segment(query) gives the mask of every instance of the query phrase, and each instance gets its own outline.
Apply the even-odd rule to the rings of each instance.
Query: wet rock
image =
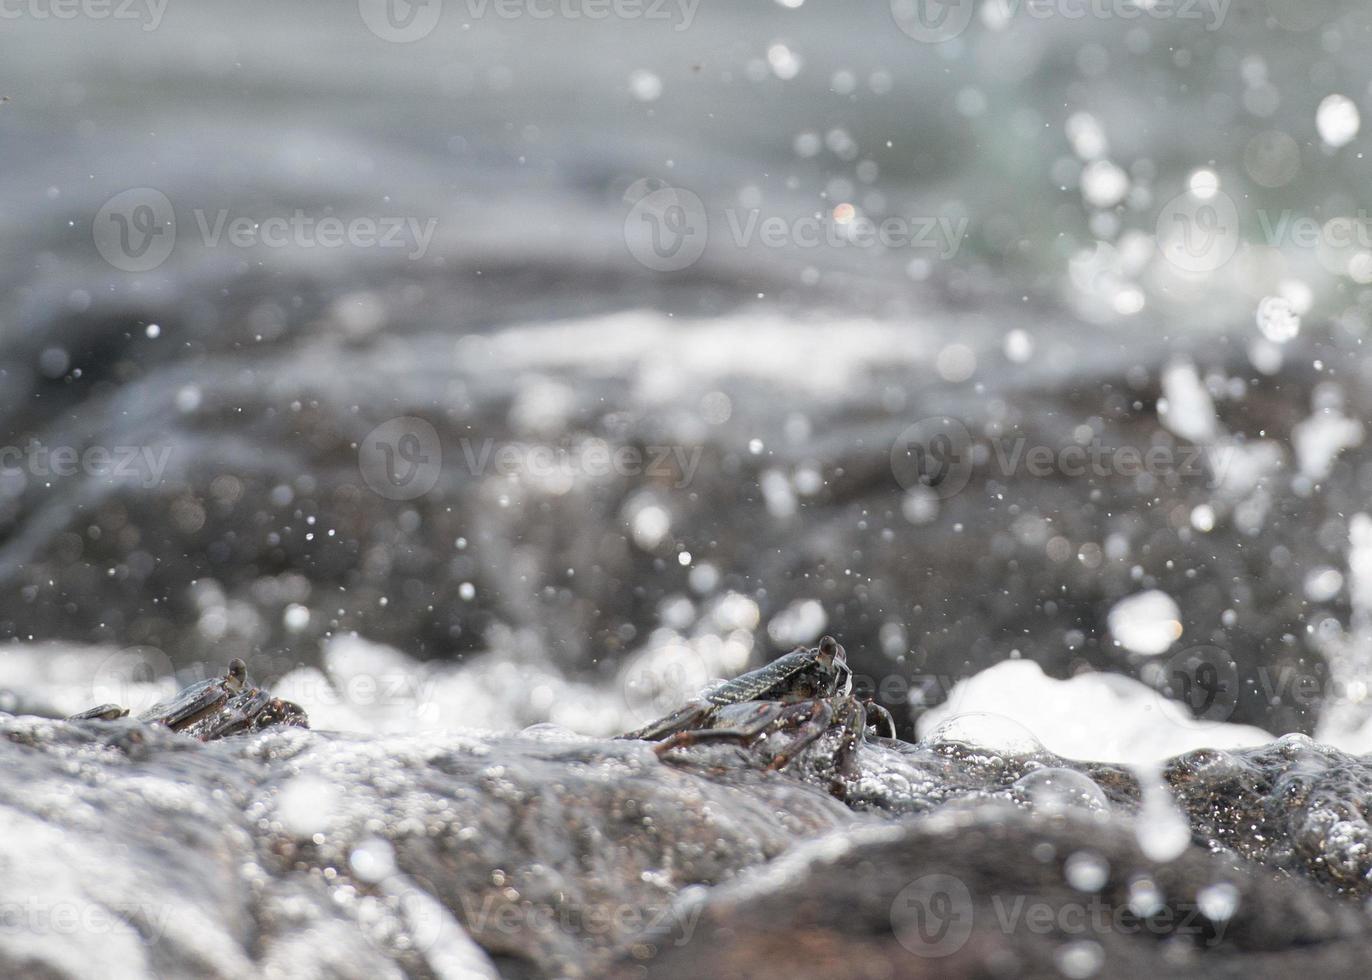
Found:
[[[684,898],[676,917],[697,920],[690,943],[655,936],[638,943],[614,977],[790,978],[808,975],[953,978],[998,977],[1290,976],[1309,969],[1322,975],[1357,976],[1371,948],[1367,918],[1355,908],[1338,905],[1306,883],[1283,881],[1195,849],[1165,865],[1143,857],[1131,833],[1088,816],[1035,817],[1006,806],[983,805],[815,841],[739,881]]]
[[[854,779],[833,769],[834,733],[824,735],[782,773],[762,772],[756,748],[701,744],[660,762],[645,743],[587,739],[544,726],[510,736],[455,732],[385,737],[285,729],[203,743],[129,720],[74,723],[7,717],[0,721],[0,817],[9,830],[0,843],[8,927],[0,932],[0,961],[9,977],[84,977],[95,961],[124,976],[597,976],[606,974],[794,976],[801,962],[838,974],[959,976],[1010,975],[1269,975],[1304,966],[1336,975],[1368,952],[1359,827],[1370,773],[1367,762],[1293,738],[1228,756],[1200,752],[1170,762],[1163,773],[1191,824],[1192,842],[1173,862],[1149,858],[1140,842],[1138,778],[1120,767],[1068,761],[1032,748],[1016,753],[936,740],[918,746],[883,740],[862,745]],[[918,908],[930,936],[965,906],[974,925],[962,945],[937,959],[908,949]]]
[[[10,975],[83,975],[76,963],[114,959],[131,975],[293,976],[302,956],[315,974],[362,977],[436,974],[445,960],[518,974],[588,975],[634,932],[661,921],[680,887],[724,881],[744,867],[767,861],[798,841],[858,818],[823,791],[795,780],[746,771],[708,780],[659,763],[644,745],[533,736],[380,739],[292,730],[203,744],[129,721],[73,724],[19,719],[4,723],[0,751],[9,779],[0,790],[9,835],[4,845],[8,895],[35,895],[27,916],[33,936],[5,935],[0,948],[16,968]],[[325,949],[322,960],[302,952],[301,933]],[[76,917],[68,930],[57,915]]]

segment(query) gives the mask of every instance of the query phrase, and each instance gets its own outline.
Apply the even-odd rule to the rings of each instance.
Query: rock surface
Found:
[[[785,773],[762,772],[753,749],[700,745],[661,763],[644,743],[592,740],[543,725],[517,734],[451,733],[386,737],[284,729],[205,744],[131,721],[72,723],[8,716],[0,723],[4,836],[0,849],[7,905],[0,941],[0,970],[12,977],[104,977],[793,976],[805,973],[876,976],[1278,976],[1305,969],[1350,976],[1372,950],[1363,902],[1372,861],[1363,842],[1368,763],[1297,737],[1234,753],[1200,752],[1171,761],[1162,772],[1191,825],[1191,841],[1160,860],[1151,807],[1162,788],[1120,767],[1070,762],[1033,748],[995,752],[940,735],[917,745],[882,741],[862,746],[860,777],[832,796],[831,744],[822,739]]]

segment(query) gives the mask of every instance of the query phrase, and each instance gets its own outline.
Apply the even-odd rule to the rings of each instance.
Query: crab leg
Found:
[[[703,722],[708,715],[715,707],[709,703],[702,701],[693,701],[669,715],[637,730],[616,736],[617,740],[636,740],[655,741],[676,735]]]
[[[882,705],[872,699],[868,699],[864,701],[864,706],[867,712],[877,714],[885,724],[888,733],[885,737],[892,739],[897,739],[896,726],[892,714]]]
[[[825,733],[833,719],[833,706],[825,699],[816,699],[813,703],[809,716],[797,727],[797,735],[788,745],[786,749],[774,756],[768,767],[769,770],[778,771],[784,768],[794,757]]]
[[[730,728],[696,729],[678,731],[654,747],[655,753],[660,757],[673,749],[718,741],[731,741],[745,743],[761,734],[772,724],[785,714],[786,706],[776,702],[760,702],[754,710],[757,717]]]

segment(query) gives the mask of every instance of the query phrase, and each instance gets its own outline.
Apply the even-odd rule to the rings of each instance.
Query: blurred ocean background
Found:
[[[0,681],[7,711],[70,712],[104,700],[138,704],[243,655],[259,680],[305,705],[318,729],[516,728],[547,721],[590,734],[617,732],[673,707],[696,689],[831,631],[908,737],[958,691],[977,709],[1015,715],[1058,751],[1155,757],[1191,744],[1297,730],[1365,751],[1372,638],[1368,320],[1372,312],[1372,184],[1359,117],[1372,95],[1372,10],[1331,2],[828,2],[298,2],[26,2],[4,10],[0,102],[0,445]],[[1064,466],[1062,449],[1097,446],[1109,457],[1101,471]],[[1140,472],[1117,454],[1125,445],[1164,461]],[[1052,462],[1036,470],[1014,448],[1048,447]]]

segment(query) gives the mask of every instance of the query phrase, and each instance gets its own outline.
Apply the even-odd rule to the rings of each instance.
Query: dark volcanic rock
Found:
[[[286,729],[206,744],[130,721],[70,723],[11,717],[0,724],[0,812],[7,830],[0,851],[8,914],[0,939],[0,966],[12,977],[80,977],[97,960],[123,976],[596,976],[601,975],[792,976],[816,972],[865,976],[1162,975],[1272,975],[1303,967],[1346,976],[1372,950],[1361,895],[1369,866],[1349,827],[1363,811],[1368,763],[1293,738],[1237,754],[1197,753],[1171,762],[1165,773],[1192,822],[1193,844],[1173,862],[1151,860],[1139,844],[1136,779],[1117,767],[1071,762],[1040,753],[1015,758],[940,742],[865,744],[856,781],[835,784],[827,735],[783,773],[762,772],[755,752],[734,746],[700,746],[661,763],[645,744],[584,739],[547,728],[500,736],[464,733],[389,738]],[[972,928],[956,948],[935,959],[917,941],[920,915],[927,935],[956,935],[965,911]]]
[[[865,828],[801,847],[762,872],[693,899],[677,918],[698,921],[690,943],[667,938],[640,943],[615,975],[762,980],[814,976],[967,978],[980,977],[1290,977],[1304,971],[1336,976],[1358,976],[1369,953],[1369,924],[1359,909],[1335,905],[1308,884],[1277,881],[1270,875],[1194,849],[1166,865],[1144,858],[1131,834],[1087,816],[1039,816],[988,805],[885,827]]]

